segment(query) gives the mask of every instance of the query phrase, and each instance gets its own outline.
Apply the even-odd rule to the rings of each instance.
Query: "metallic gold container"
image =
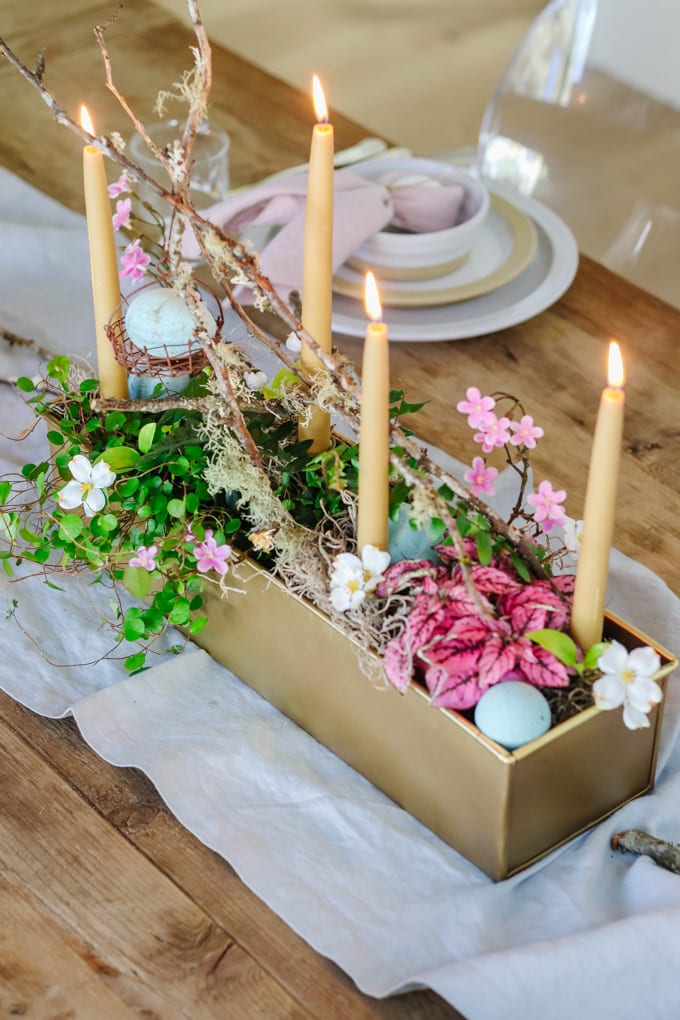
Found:
[[[413,683],[403,696],[391,687],[374,684],[359,667],[359,647],[319,611],[287,590],[249,560],[239,568],[244,594],[208,597],[209,623],[197,640],[211,655],[495,880],[509,877],[612,813],[626,802],[652,789],[663,705],[653,708],[648,729],[630,731],[624,726],[621,712],[590,708],[513,752],[505,751],[452,710],[430,708],[427,692]],[[666,651],[622,621],[610,616],[606,633],[630,649],[645,643],[655,648],[662,660],[661,687],[678,662]],[[372,657],[378,675],[380,662]]]

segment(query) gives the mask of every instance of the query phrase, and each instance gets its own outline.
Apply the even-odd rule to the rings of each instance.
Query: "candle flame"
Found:
[[[323,89],[318,76],[314,73],[312,85],[314,109],[317,122],[325,124],[328,120],[328,110]]]
[[[365,307],[368,317],[375,322],[379,322],[382,318],[382,309],[377,285],[373,272],[367,272],[365,279]]]
[[[93,123],[90,115],[85,105],[81,105],[80,114],[81,127],[90,134],[93,135],[94,131]]]
[[[622,388],[625,380],[625,376],[622,358],[619,345],[616,341],[611,341],[609,348],[608,373],[608,383],[610,387],[617,388]]]

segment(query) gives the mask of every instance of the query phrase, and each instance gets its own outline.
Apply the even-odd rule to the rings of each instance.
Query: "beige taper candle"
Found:
[[[334,134],[332,125],[327,122],[328,114],[324,96],[318,77],[314,75],[314,101],[317,120],[313,130],[309,164],[305,219],[302,306],[302,323],[305,329],[325,352],[330,354],[332,349],[332,273]],[[312,439],[310,453],[315,454],[330,448],[330,415],[313,405],[309,424],[299,426],[299,439]],[[309,345],[303,342],[301,353],[302,366],[309,372],[323,371],[321,362]]]
[[[387,326],[380,320],[382,314],[375,280],[372,273],[366,275],[366,308],[373,321],[369,322],[366,329],[362,364],[358,499],[357,543],[360,555],[366,544],[386,551],[388,547],[389,491],[389,348]]]
[[[97,353],[98,375],[102,398],[128,398],[127,375],[124,368],[115,359],[113,348],[105,329],[112,316],[121,306],[120,285],[110,203],[103,154],[98,148],[87,144],[83,150],[84,188],[88,233]],[[81,125],[92,134],[93,128],[86,107],[81,107]]]
[[[578,562],[571,621],[572,635],[584,650],[602,640],[605,598],[616,507],[619,465],[622,443],[625,403],[623,368],[618,344],[611,342],[609,356],[609,384],[602,393],[595,430],[584,506],[582,539]]]

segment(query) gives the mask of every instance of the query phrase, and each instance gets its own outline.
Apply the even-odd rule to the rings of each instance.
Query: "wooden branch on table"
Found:
[[[34,339],[25,338],[14,333],[4,327],[0,327],[0,338],[4,340],[11,346],[23,347],[31,350],[43,358],[50,360],[55,356],[54,352],[50,351],[39,344]]]
[[[657,838],[640,829],[631,829],[615,834],[611,839],[611,849],[626,851],[636,854],[650,857],[657,865],[676,874],[680,874],[680,845]]]

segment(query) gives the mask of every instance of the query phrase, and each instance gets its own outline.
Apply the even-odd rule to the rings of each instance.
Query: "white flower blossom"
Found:
[[[565,516],[563,523],[563,540],[566,550],[571,553],[578,555],[581,547],[583,528],[583,521],[575,519]]]
[[[92,466],[86,456],[79,454],[70,460],[68,466],[73,478],[58,494],[58,502],[62,509],[71,510],[83,505],[86,516],[91,517],[104,508],[105,502],[104,490],[114,483],[116,475],[103,460]]]
[[[647,715],[662,698],[662,690],[653,678],[660,668],[660,657],[650,646],[639,647],[628,653],[623,645],[613,640],[610,647],[606,649],[598,659],[598,669],[604,674],[592,684],[595,703],[600,709],[614,709],[623,705],[623,721],[629,729],[649,727]]]
[[[268,379],[267,375],[261,371],[257,371],[253,372],[247,372],[244,376],[244,380],[247,387],[252,390],[257,390],[262,388],[267,383]]]
[[[361,558],[353,554],[343,553],[335,557],[331,577],[331,591],[330,596],[333,607],[340,612],[355,608],[363,602],[367,593],[373,590],[383,578],[383,574],[390,562],[390,554],[367,544],[363,549]]]
[[[286,340],[286,347],[290,352],[295,353],[300,353],[302,345],[300,339],[295,333],[291,332],[288,336]]]

